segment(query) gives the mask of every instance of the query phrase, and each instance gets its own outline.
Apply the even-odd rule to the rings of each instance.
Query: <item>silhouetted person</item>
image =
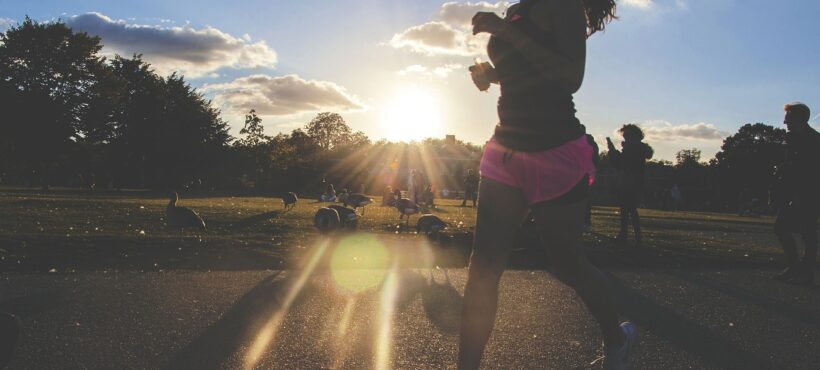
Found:
[[[644,135],[643,131],[635,124],[627,124],[622,126],[619,132],[623,136],[622,151],[617,150],[611,140],[607,138],[609,157],[613,167],[618,170],[616,185],[620,210],[620,229],[617,239],[621,242],[626,242],[628,225],[631,217],[637,245],[641,243],[641,233],[640,220],[637,208],[640,202],[643,189],[645,166],[646,160],[651,159],[653,154],[653,149],[647,144],[642,142]]]
[[[581,246],[581,233],[589,190],[589,177],[593,175],[592,148],[587,141],[584,128],[575,115],[573,94],[580,88],[584,73],[586,54],[586,37],[603,29],[605,24],[614,17],[615,0],[585,0],[547,1],[524,0],[508,8],[504,20],[491,12],[479,12],[473,18],[473,33],[489,33],[488,55],[495,66],[482,62],[470,68],[473,81],[479,90],[486,90],[494,83],[499,84],[501,92],[497,107],[499,121],[492,139],[485,145],[480,167],[479,199],[473,250],[471,257],[462,313],[458,362],[459,369],[479,369],[483,351],[492,331],[498,303],[498,285],[518,229],[529,211],[533,214],[540,239],[544,241],[556,277],[576,291],[598,323],[603,335],[605,356],[601,359],[605,369],[624,369],[628,367],[630,351],[636,340],[635,326],[630,323],[619,324],[613,292],[605,276],[586,259]]]
[[[600,160],[599,148],[593,136],[587,133],[586,137],[588,142],[593,150],[593,158],[592,156],[593,165],[597,168],[598,164]],[[592,226],[591,224],[592,212],[592,208],[591,199],[587,196],[585,220],[583,227],[583,231],[587,232],[591,231]],[[591,176],[589,179],[589,185],[592,186],[595,178]]]
[[[391,206],[394,204],[395,200],[392,187],[388,185],[388,186],[385,187],[383,194],[382,206]]]
[[[407,195],[410,200],[415,203],[418,202],[417,198],[418,186],[418,182],[419,178],[418,178],[414,169],[411,169],[408,176],[408,184]]]
[[[426,192],[427,200],[430,207],[435,208],[435,190],[434,190],[432,185],[428,185],[425,192]]]
[[[328,184],[324,193],[324,194],[321,195],[320,200],[322,202],[335,202],[337,198],[335,189],[333,185],[334,184]]]
[[[681,191],[676,182],[672,186],[669,191],[669,195],[671,200],[672,206],[672,210],[676,211],[680,210],[683,202],[683,199]]]
[[[479,182],[478,176],[474,173],[473,169],[468,169],[466,173],[463,178],[464,195],[462,205],[460,206],[465,207],[468,200],[472,200],[472,206],[476,208],[478,195],[477,193]]]
[[[779,209],[775,223],[775,232],[783,248],[788,265],[786,269],[775,276],[775,278],[801,284],[813,284],[817,252],[817,238],[816,225],[820,208],[820,184],[818,166],[820,158],[820,134],[808,125],[811,110],[803,103],[793,103],[785,106],[785,114],[784,123],[787,127],[786,142],[786,159],[777,169],[775,186],[772,192],[772,204]],[[799,259],[793,233],[800,233],[805,246],[805,251],[802,261]]]

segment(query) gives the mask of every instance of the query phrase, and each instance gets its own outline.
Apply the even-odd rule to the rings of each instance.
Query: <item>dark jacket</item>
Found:
[[[464,175],[463,182],[464,187],[465,191],[470,192],[474,192],[477,190],[478,186],[479,179],[477,175],[473,172],[474,173],[467,173]]]
[[[654,153],[653,149],[648,144],[641,142],[631,142],[625,141],[622,145],[622,151],[618,151],[612,146],[609,147],[609,157],[613,167],[617,169],[620,179],[619,183],[623,186],[639,186],[643,184],[643,180],[646,164],[646,160],[651,159]]]
[[[774,195],[778,198],[780,205],[796,202],[805,205],[815,207],[820,206],[820,168],[818,164],[820,160],[820,134],[810,126],[800,133],[790,132],[786,134],[786,152],[785,161],[777,168]]]

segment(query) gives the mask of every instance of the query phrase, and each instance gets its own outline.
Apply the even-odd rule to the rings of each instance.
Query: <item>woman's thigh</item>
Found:
[[[488,178],[482,178],[479,188],[478,210],[475,233],[473,260],[485,258],[493,259],[508,252],[515,234],[527,213],[529,207],[520,189],[506,185]]]
[[[581,266],[586,260],[584,253],[580,248],[580,241],[585,210],[586,199],[569,204],[563,205],[551,205],[535,204],[532,208],[539,234],[555,268],[559,270],[573,269]]]

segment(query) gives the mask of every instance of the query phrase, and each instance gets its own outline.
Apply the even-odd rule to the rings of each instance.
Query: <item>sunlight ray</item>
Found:
[[[392,335],[393,317],[396,303],[396,299],[399,286],[398,263],[394,264],[387,276],[381,293],[378,322],[378,333],[375,339],[376,354],[374,368],[380,370],[389,368],[391,360]]]
[[[349,340],[348,330],[357,301],[357,296],[350,296],[347,300],[341,316],[339,322],[335,335],[335,344],[336,352],[332,368],[337,369],[342,367],[347,356],[348,349],[351,344]]]
[[[329,245],[329,240],[323,240],[318,246],[316,251],[305,268],[301,271],[299,276],[288,292],[279,309],[266,323],[254,339],[245,358],[245,369],[252,369],[259,360],[263,352],[268,348],[275,338],[277,332],[289,309],[317,266]]]

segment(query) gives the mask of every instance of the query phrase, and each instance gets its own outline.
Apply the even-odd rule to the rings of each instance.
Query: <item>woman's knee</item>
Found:
[[[500,251],[488,252],[475,249],[470,257],[470,275],[474,272],[480,272],[484,275],[500,276],[503,272],[506,266],[507,254]]]
[[[781,238],[786,237],[791,237],[792,231],[791,232],[792,227],[787,223],[779,219],[775,223],[773,229],[775,235]]]

